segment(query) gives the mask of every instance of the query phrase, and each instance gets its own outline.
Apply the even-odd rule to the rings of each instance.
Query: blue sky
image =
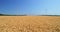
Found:
[[[32,15],[30,14],[35,15],[41,15],[42,13],[42,15],[46,14],[51,15],[60,15],[60,0],[0,0],[0,13],[7,14],[27,14]]]

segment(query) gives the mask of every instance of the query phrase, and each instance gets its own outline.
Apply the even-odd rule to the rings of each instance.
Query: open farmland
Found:
[[[60,16],[0,16],[0,32],[60,32]]]

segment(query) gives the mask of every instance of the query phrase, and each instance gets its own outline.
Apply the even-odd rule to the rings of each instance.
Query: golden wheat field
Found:
[[[54,17],[56,16],[0,16],[0,32],[60,32],[60,16]]]

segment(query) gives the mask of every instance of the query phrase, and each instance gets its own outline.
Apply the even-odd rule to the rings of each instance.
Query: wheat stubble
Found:
[[[60,32],[60,17],[56,16],[58,17],[50,16],[0,16],[0,32]]]

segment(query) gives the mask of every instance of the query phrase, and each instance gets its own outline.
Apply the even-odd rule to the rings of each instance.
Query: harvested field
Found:
[[[53,16],[0,16],[0,32],[60,32],[60,16],[55,16],[57,17]]]

